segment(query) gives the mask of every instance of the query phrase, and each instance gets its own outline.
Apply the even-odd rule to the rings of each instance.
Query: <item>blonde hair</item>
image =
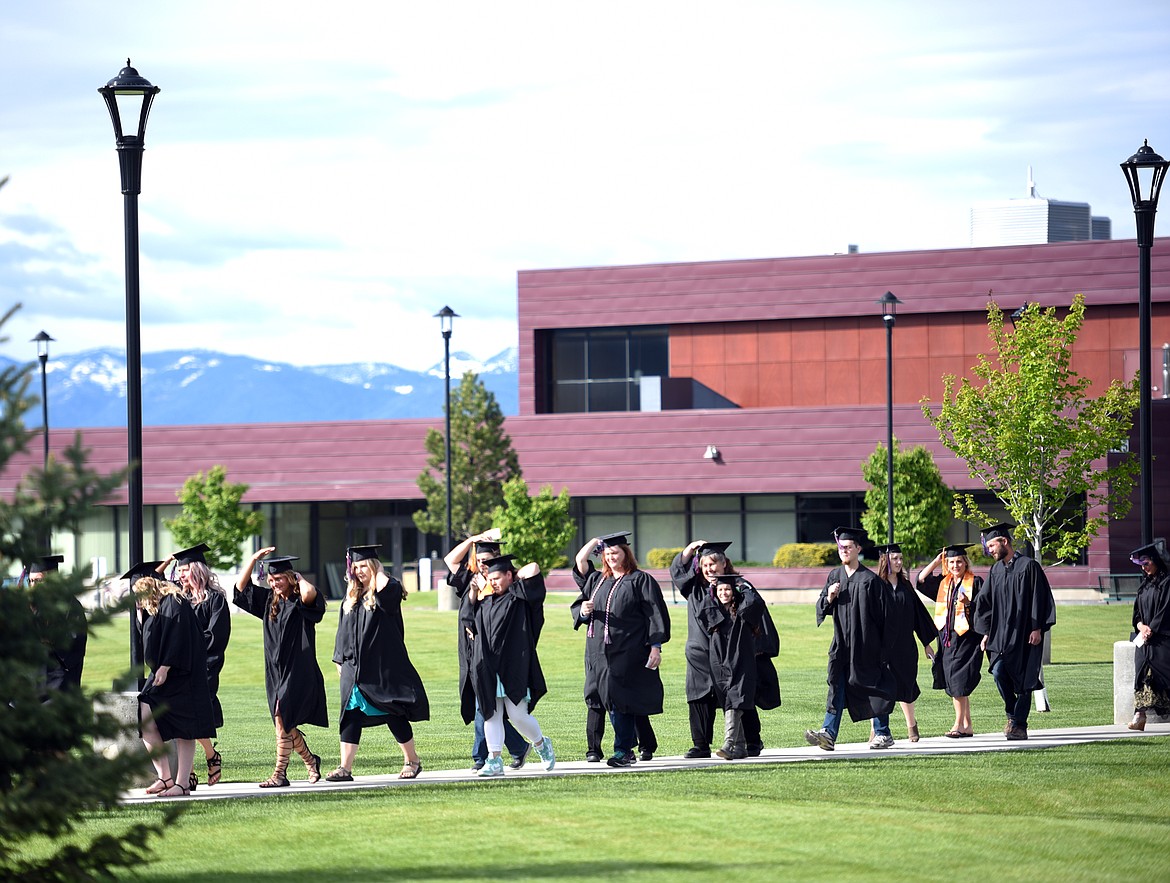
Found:
[[[187,564],[188,579],[191,584],[191,589],[188,593],[188,597],[194,607],[208,600],[210,593],[214,591],[226,597],[226,593],[220,584],[216,575],[202,562],[195,561]]]
[[[182,588],[167,580],[146,576],[138,579],[133,585],[133,590],[143,610],[152,616],[157,614],[161,602],[164,596],[169,595],[185,596]]]
[[[380,589],[378,585],[378,576],[384,572],[384,568],[380,560],[376,558],[368,558],[363,560],[370,564],[373,574],[371,580],[371,584],[368,591],[356,577],[351,566],[343,608],[346,613],[351,612],[360,600],[366,609],[371,610],[375,607],[376,600],[375,595]]]

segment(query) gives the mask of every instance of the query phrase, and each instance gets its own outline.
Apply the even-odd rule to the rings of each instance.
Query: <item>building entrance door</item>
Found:
[[[350,519],[347,528],[347,546],[380,545],[378,556],[384,567],[400,580],[405,581],[406,569],[413,573],[416,566],[419,547],[419,532],[411,517],[399,515],[385,515]]]

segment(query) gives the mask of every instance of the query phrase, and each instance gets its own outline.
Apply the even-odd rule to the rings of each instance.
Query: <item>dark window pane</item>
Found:
[[[553,386],[553,402],[552,411],[556,413],[584,412],[587,410],[586,403],[586,385],[582,383],[558,383]]]
[[[626,336],[624,332],[590,333],[588,371],[590,379],[623,379],[630,376],[627,370]]]
[[[586,376],[585,369],[585,339],[582,334],[574,332],[554,332],[551,349],[552,353],[551,375],[554,382],[569,380],[584,380]]]
[[[668,338],[665,331],[639,331],[631,333],[631,367],[634,375],[669,376]]]
[[[627,392],[628,384],[624,381],[603,381],[589,383],[589,411],[624,411],[628,409]]]

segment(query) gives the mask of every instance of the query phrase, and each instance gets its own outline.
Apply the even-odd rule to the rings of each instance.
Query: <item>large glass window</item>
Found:
[[[549,412],[574,412],[635,411],[641,408],[639,380],[643,376],[668,376],[669,364],[668,334],[666,328],[657,326],[625,329],[574,329],[556,330],[543,333],[546,361],[549,367],[545,399]]]

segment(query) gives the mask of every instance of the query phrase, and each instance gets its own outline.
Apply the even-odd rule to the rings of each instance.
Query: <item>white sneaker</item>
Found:
[[[501,777],[505,775],[502,759],[501,757],[489,757],[482,768],[476,773],[480,777]]]
[[[895,743],[891,736],[883,735],[877,735],[869,744],[870,749],[888,749],[893,747]]]

